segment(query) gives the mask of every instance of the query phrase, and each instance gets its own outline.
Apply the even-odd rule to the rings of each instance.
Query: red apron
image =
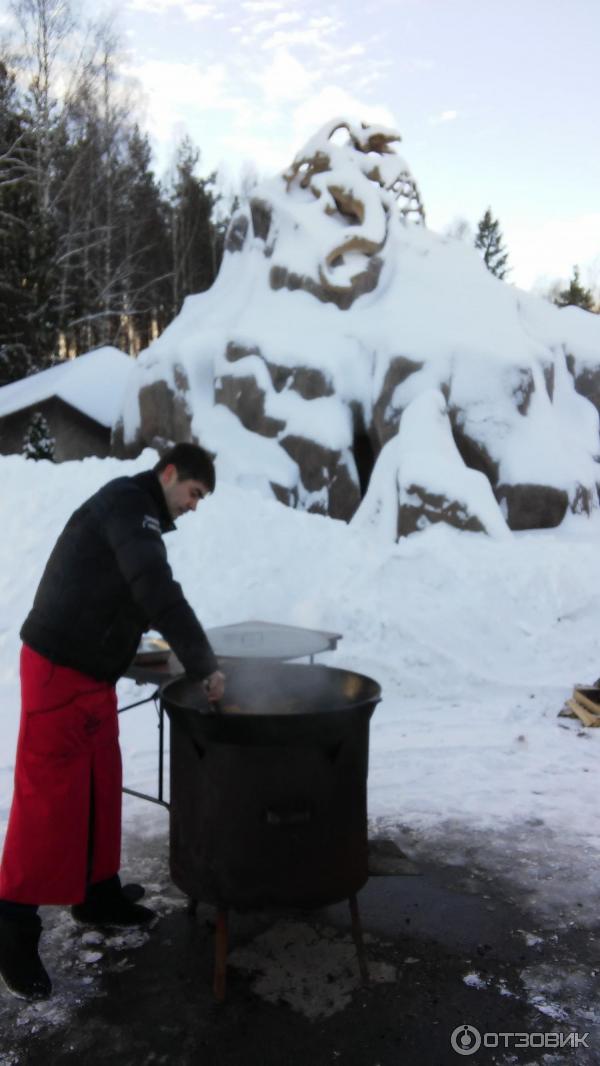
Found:
[[[22,711],[16,758],[14,793],[0,870],[0,899],[33,904],[71,904],[83,901],[87,884],[111,877],[119,871],[121,826],[121,760],[119,747],[116,694],[113,686],[47,660],[25,645],[21,653]]]

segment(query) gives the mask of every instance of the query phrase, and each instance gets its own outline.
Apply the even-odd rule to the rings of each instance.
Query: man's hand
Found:
[[[222,699],[225,688],[225,676],[222,672],[217,670],[208,676],[203,683],[209,701],[214,702]]]

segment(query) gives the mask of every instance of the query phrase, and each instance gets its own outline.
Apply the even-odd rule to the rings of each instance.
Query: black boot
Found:
[[[135,902],[135,898],[140,898],[140,886],[121,886],[119,876],[108,879],[89,886],[83,903],[71,906],[71,913],[74,919],[80,923],[94,925],[138,926],[148,924],[155,916],[155,912]]]
[[[40,918],[36,915],[22,919],[17,919],[0,914],[0,974],[8,991],[18,998],[29,1000],[38,1000],[48,998],[51,992],[51,982],[38,954],[38,947],[42,926]]]
[[[122,893],[133,903],[137,902],[145,895],[145,890],[143,886],[137,883],[129,883],[122,886]]]

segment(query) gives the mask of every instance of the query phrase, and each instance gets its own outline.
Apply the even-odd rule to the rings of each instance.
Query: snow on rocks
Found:
[[[434,520],[504,536],[510,530],[556,527],[570,513],[591,514],[599,505],[600,319],[579,309],[558,309],[491,276],[476,250],[426,230],[417,184],[396,149],[397,132],[336,117],[310,139],[285,173],[260,184],[232,221],[220,274],[208,292],[187,299],[178,317],[138,359],[113,436],[116,454],[130,457],[146,444],[160,448],[168,441],[196,439],[216,455],[217,473],[298,508],[350,521],[374,480],[392,497],[371,511],[372,525],[380,514],[386,537],[399,538]],[[446,402],[444,441],[434,450],[425,430],[417,436],[401,426],[417,420],[413,402],[432,390],[441,392]],[[394,439],[396,450],[410,448],[410,457],[399,456],[398,468],[415,469],[417,492],[406,485],[402,520],[388,520],[397,507],[398,489],[384,448]],[[426,424],[432,433],[438,417],[430,412]]]
[[[466,467],[453,438],[445,399],[439,390],[427,390],[411,401],[404,411],[398,433],[382,449],[368,492],[353,520],[355,525],[378,525],[381,520],[391,533],[392,513],[384,519],[383,514],[386,504],[394,506],[394,494],[391,482],[395,480],[396,496],[395,530],[398,536],[405,536],[440,520],[458,529],[487,533],[497,537],[509,537],[509,530],[499,510],[489,482],[482,472]]]

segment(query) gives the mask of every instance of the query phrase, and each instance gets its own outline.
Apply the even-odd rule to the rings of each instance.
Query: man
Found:
[[[37,952],[42,925],[36,910],[40,904],[71,904],[73,918],[94,925],[142,925],[153,918],[153,911],[135,902],[143,893],[141,886],[120,886],[121,772],[115,684],[133,659],[144,629],[157,628],[173,648],[189,676],[204,680],[209,700],[221,699],[225,681],[202,627],[171,572],[161,534],[175,529],[174,521],[213,491],[216,477],[210,455],[195,444],[177,444],[165,454],[153,470],[109,482],[73,513],[50,555],[31,609],[22,627],[21,678],[22,712],[15,768],[15,788],[0,870],[0,973],[9,991],[20,998],[39,999],[48,997],[52,985]]]

